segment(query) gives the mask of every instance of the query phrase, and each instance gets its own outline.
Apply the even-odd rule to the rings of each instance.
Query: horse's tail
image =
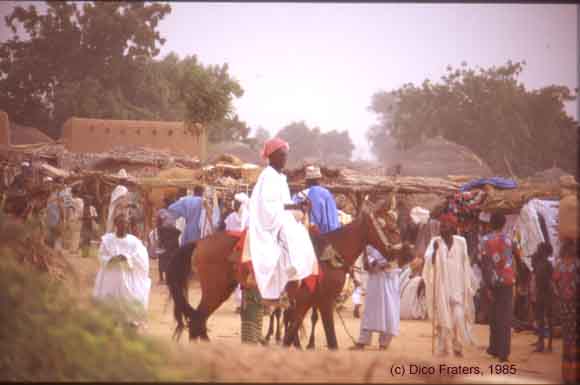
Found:
[[[188,291],[188,282],[191,272],[191,265],[192,255],[195,248],[195,241],[184,245],[177,249],[169,262],[166,274],[167,283],[171,297],[174,303],[174,319],[178,322],[172,338],[179,339],[188,319],[190,319],[194,313],[194,310],[188,301],[187,295]]]

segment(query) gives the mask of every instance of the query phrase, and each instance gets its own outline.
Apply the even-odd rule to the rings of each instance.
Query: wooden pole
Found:
[[[436,259],[434,264],[433,262],[433,277],[434,275],[433,284],[432,309],[432,355],[435,355],[435,346],[436,326],[436,320],[435,322],[437,312],[436,303],[436,297],[437,275],[437,266]],[[432,262],[435,258],[436,252],[434,252]]]

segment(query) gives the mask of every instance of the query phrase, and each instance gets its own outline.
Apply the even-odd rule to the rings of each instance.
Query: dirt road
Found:
[[[505,367],[507,375],[489,375],[497,368],[489,365],[499,364],[485,353],[488,335],[488,325],[476,325],[475,332],[480,347],[465,350],[463,358],[449,357],[445,359],[433,358],[431,354],[431,323],[427,321],[401,321],[401,334],[394,339],[388,351],[378,351],[377,335],[373,337],[373,346],[362,352],[347,351],[352,342],[339,318],[334,317],[340,351],[332,352],[327,350],[322,324],[316,330],[317,347],[315,351],[302,351],[282,348],[273,343],[266,347],[245,346],[240,343],[240,317],[234,311],[233,296],[209,319],[208,326],[211,343],[188,343],[186,333],[178,344],[170,340],[174,326],[172,307],[166,286],[157,284],[157,272],[153,262],[151,270],[154,283],[151,292],[148,324],[145,333],[173,344],[179,355],[177,365],[184,369],[201,365],[206,371],[204,380],[265,382],[409,382],[506,383],[559,383],[561,379],[560,373],[561,339],[554,340],[554,351],[550,353],[533,353],[530,345],[536,338],[530,333],[521,333],[512,335],[511,374],[509,365]],[[348,303],[342,313],[346,328],[354,338],[358,337],[359,320],[352,317],[352,304]],[[192,305],[196,306],[201,294],[198,286],[193,283],[189,295]],[[394,364],[399,364],[404,373],[391,373]],[[411,375],[411,371],[423,370],[426,376]],[[269,319],[264,318],[264,334]],[[310,324],[309,318],[306,322],[309,334]],[[191,380],[201,380],[193,374]]]

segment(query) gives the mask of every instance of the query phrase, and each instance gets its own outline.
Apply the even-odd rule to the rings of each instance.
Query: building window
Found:
[[[155,136],[157,135],[157,133],[156,129],[153,129],[152,131],[152,135]]]
[[[170,129],[168,132],[168,135],[171,136],[173,135],[173,130]]]
[[[106,127],[105,129],[105,133],[108,134],[110,134],[111,130],[110,127]]]

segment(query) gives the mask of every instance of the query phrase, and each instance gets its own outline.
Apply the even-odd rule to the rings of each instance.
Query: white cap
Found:
[[[417,206],[413,208],[412,208],[410,212],[410,216],[412,220],[415,224],[427,224],[430,217],[430,213],[427,209]]]
[[[43,178],[43,182],[52,182],[53,180],[53,178],[49,176],[47,176]]]
[[[244,203],[249,201],[249,198],[247,194],[243,192],[242,192],[234,194],[234,198],[235,200],[241,203]]]
[[[125,169],[122,169],[118,172],[117,176],[121,178],[128,178],[128,175]]]
[[[26,161],[25,161],[21,163],[21,166],[28,167],[30,167],[30,163]]]
[[[322,177],[320,168],[316,166],[307,166],[305,172],[305,179],[317,179]]]
[[[491,219],[491,213],[482,211],[479,215],[479,220],[482,222],[489,223]]]

